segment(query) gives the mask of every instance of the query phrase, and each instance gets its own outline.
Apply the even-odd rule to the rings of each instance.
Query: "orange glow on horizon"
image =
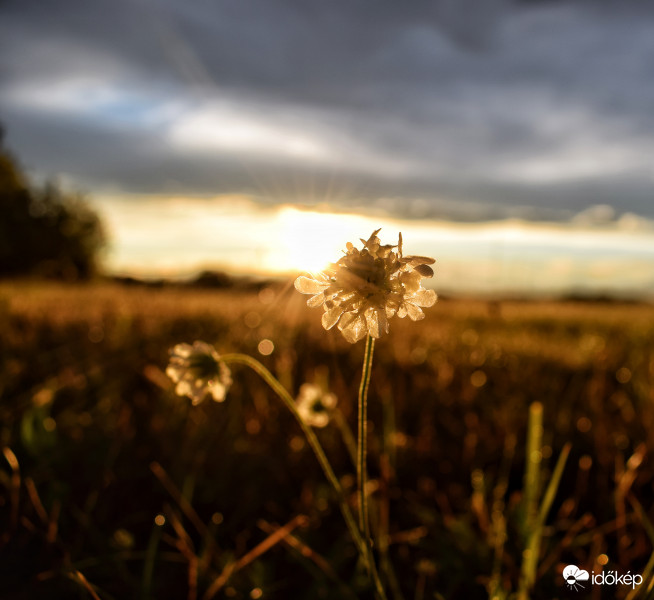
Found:
[[[394,218],[389,216],[355,214],[303,209],[290,205],[263,205],[245,197],[228,196],[210,199],[152,198],[126,202],[105,201],[100,207],[114,243],[108,254],[108,267],[112,272],[146,277],[191,277],[203,270],[224,270],[232,274],[263,276],[289,276],[303,272],[317,273],[340,258],[349,241],[361,248],[360,238],[366,238],[379,227],[382,243],[397,244],[398,231],[403,233],[406,253],[436,257],[436,276],[427,284],[442,291],[551,293],[588,289],[651,293],[654,289],[650,274],[654,263],[654,225],[644,220],[637,228],[621,222],[601,227],[576,223],[532,223],[515,219],[494,222],[468,223]]]

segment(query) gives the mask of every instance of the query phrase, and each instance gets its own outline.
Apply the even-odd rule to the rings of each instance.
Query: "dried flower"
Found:
[[[348,241],[346,255],[315,276],[299,276],[294,285],[299,292],[313,295],[306,303],[311,307],[324,306],[322,323],[325,330],[337,325],[347,342],[354,343],[368,335],[378,339],[382,332],[389,333],[388,320],[395,315],[403,319],[407,315],[414,321],[424,318],[423,307],[430,307],[436,302],[437,296],[433,290],[426,290],[421,287],[421,279],[433,276],[433,270],[429,265],[434,263],[434,259],[420,256],[402,256],[402,237],[400,232],[397,246],[380,244],[377,229],[367,241],[361,239],[364,247],[360,250]]]
[[[299,413],[304,422],[311,426],[318,427],[324,427],[328,424],[330,417],[330,411],[335,407],[337,400],[334,394],[325,392],[316,384],[304,383],[300,388],[298,396],[296,400],[296,406]]]
[[[207,394],[211,395],[215,401],[220,402],[224,400],[228,389],[232,382],[230,370],[221,360],[214,347],[202,341],[195,341],[192,345],[184,343],[177,345],[170,350],[170,360],[166,373],[176,385],[175,391],[178,395],[190,397],[194,406],[203,401]]]

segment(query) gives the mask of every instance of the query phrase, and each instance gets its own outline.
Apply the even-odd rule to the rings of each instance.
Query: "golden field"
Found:
[[[222,353],[241,352],[257,357],[294,396],[302,382],[328,381],[345,422],[354,429],[363,344],[350,345],[336,332],[320,328],[320,309],[309,309],[290,283],[243,290],[112,284],[68,285],[33,282],[0,283],[0,422],[4,457],[0,459],[0,598],[204,598],[222,576],[217,598],[368,598],[372,596],[329,487],[295,420],[255,373],[234,365],[233,384],[224,403],[207,401],[196,407],[175,395],[165,372],[170,346],[204,339]],[[570,443],[570,453],[542,527],[531,598],[570,597],[560,574],[565,564],[649,575],[630,598],[645,598],[650,584],[654,543],[654,467],[650,455],[654,442],[654,305],[615,302],[440,300],[419,323],[392,319],[391,333],[376,344],[369,400],[370,497],[375,548],[390,598],[517,598],[530,537],[529,512],[542,506],[556,461]],[[354,469],[339,427],[333,422],[316,433],[356,510]],[[591,598],[626,598],[631,587],[593,587]],[[530,405],[532,409],[532,447],[526,451]],[[534,428],[542,406],[542,437]]]

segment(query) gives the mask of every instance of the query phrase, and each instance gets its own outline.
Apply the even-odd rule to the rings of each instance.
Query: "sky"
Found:
[[[634,1],[416,0],[410,4],[387,0],[117,0],[110,4],[96,0],[0,0],[0,114],[8,145],[35,177],[58,176],[63,183],[86,191],[109,223],[113,241],[108,263],[117,271],[193,270],[194,265],[220,263],[232,269],[258,271],[262,264],[282,266],[279,254],[280,225],[291,210],[302,209],[309,222],[314,214],[343,216],[341,229],[319,225],[314,238],[332,235],[340,244],[349,232],[345,222],[357,216],[368,218],[362,238],[382,219],[390,231],[431,229],[431,251],[442,250],[443,228],[465,234],[454,247],[457,256],[468,256],[471,271],[487,264],[484,280],[521,288],[540,286],[515,274],[542,267],[541,260],[553,268],[546,286],[624,289],[627,284],[617,274],[631,268],[641,273],[629,286],[654,292],[654,165],[654,6]],[[536,257],[517,242],[516,227],[541,239],[542,252]],[[243,262],[244,252],[222,243],[239,226],[241,246],[255,248],[258,258]],[[497,243],[477,245],[481,229],[495,222]],[[596,274],[604,261],[619,262],[615,277]],[[160,234],[177,215],[177,234],[164,239]],[[596,240],[581,253],[576,239],[589,239]],[[286,261],[286,268],[302,267],[301,261]],[[201,225],[213,221],[214,235]]]

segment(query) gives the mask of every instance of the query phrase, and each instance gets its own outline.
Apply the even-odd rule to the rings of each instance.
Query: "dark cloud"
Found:
[[[109,6],[96,0],[66,0],[55,4],[24,0],[0,4],[0,39],[1,67],[0,116],[7,125],[8,139],[29,166],[40,172],[65,173],[92,191],[107,188],[126,191],[213,193],[243,191],[265,196],[271,188],[323,189],[319,199],[335,186],[352,191],[351,201],[370,202],[379,198],[394,198],[393,211],[411,215],[442,214],[462,218],[514,214],[562,218],[596,204],[612,204],[618,213],[630,211],[654,217],[654,175],[648,161],[654,150],[654,80],[649,73],[654,62],[653,13],[635,4],[535,3],[471,0],[414,1],[226,0],[220,2],[121,0]]]

